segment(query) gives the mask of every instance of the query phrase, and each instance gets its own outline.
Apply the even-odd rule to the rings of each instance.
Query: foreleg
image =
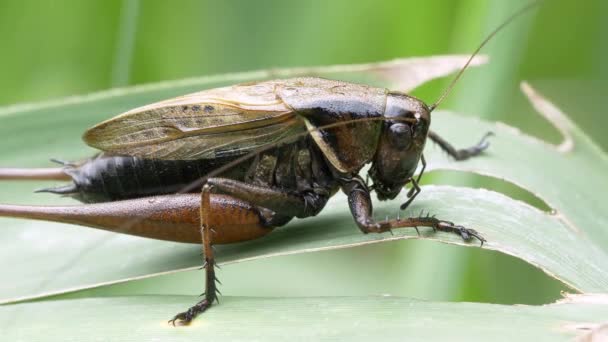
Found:
[[[390,231],[397,228],[414,228],[417,232],[419,227],[426,226],[441,231],[454,233],[460,235],[465,241],[469,241],[474,238],[478,239],[482,245],[486,240],[475,230],[466,228],[449,221],[440,220],[434,217],[427,216],[413,217],[402,219],[395,219],[376,222],[372,215],[373,209],[370,195],[368,190],[357,181],[353,181],[343,185],[343,189],[348,196],[348,201],[351,213],[361,231],[365,233],[381,233]]]

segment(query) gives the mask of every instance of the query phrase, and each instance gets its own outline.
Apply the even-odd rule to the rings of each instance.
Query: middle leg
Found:
[[[473,146],[463,149],[457,149],[447,141],[433,131],[429,131],[428,136],[432,141],[439,145],[441,149],[445,151],[449,155],[456,160],[459,161],[465,160],[480,154],[489,147],[489,143],[487,139],[494,134],[491,132],[487,132],[477,144]]]
[[[251,184],[225,178],[210,178],[207,182],[214,187],[214,191],[234,197],[250,203],[257,206],[269,209],[282,216],[303,218],[316,215],[323,209],[330,196],[329,190],[322,188],[317,188],[312,191],[298,193],[281,189]]]

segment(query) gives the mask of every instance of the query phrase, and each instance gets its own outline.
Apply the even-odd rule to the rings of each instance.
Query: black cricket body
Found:
[[[299,195],[306,204],[303,210],[292,209],[291,205],[269,208],[282,217],[305,217],[315,215],[321,211],[329,198],[341,187],[352,183],[369,191],[358,175],[364,165],[372,163],[369,173],[379,200],[393,199],[412,178],[421,157],[430,124],[430,111],[423,102],[411,96],[386,89],[316,78],[297,78],[234,86],[230,92],[243,91],[253,93],[262,89],[273,89],[297,116],[302,117],[311,134],[304,134],[238,163],[218,175],[224,183],[216,184],[221,192],[232,194],[246,188],[253,192],[259,186]],[[249,153],[246,148],[215,151],[222,156],[209,159],[179,160],[164,160],[141,157],[102,154],[79,165],[67,165],[64,171],[73,178],[73,184],[61,188],[42,190],[70,195],[83,202],[90,203],[120,200],[178,192],[217,169]],[[206,104],[207,112],[214,109],[213,105]],[[199,192],[201,187],[192,187],[190,191]],[[182,111],[193,107],[177,106]],[[309,96],[309,92],[316,92],[315,96]],[[211,183],[218,182],[212,177]]]
[[[77,164],[64,163],[63,172],[72,177],[72,183],[64,186],[39,190],[38,192],[49,192],[66,195],[84,203],[98,203],[145,197],[164,194],[177,193],[184,190],[193,182],[205,176],[217,168],[235,159],[227,157],[211,160],[181,160],[173,161],[146,159],[129,156],[110,156],[101,154]],[[239,167],[228,170],[227,174],[237,174],[242,171]],[[199,186],[187,192],[200,192]]]
[[[63,171],[72,177],[72,184],[44,191],[69,195],[87,203],[104,202],[120,203],[124,200],[187,191],[197,192],[203,184],[200,220],[207,279],[204,299],[186,311],[176,315],[170,322],[187,324],[195,317],[208,309],[217,298],[213,243],[230,243],[260,237],[295,217],[302,218],[317,215],[324,207],[331,196],[341,189],[347,194],[350,209],[357,226],[365,233],[382,233],[397,228],[428,226],[434,229],[458,234],[465,240],[476,238],[483,244],[485,240],[476,231],[431,217],[414,217],[376,222],[372,215],[371,191],[376,191],[379,200],[394,199],[406,184],[412,183],[409,200],[400,207],[404,210],[420,191],[418,181],[424,170],[423,150],[428,136],[458,160],[480,154],[488,145],[484,140],[469,149],[457,150],[429,130],[431,111],[424,102],[406,94],[363,85],[317,78],[295,78],[238,85],[205,91],[137,109],[95,126],[84,134],[85,142],[106,151],[78,165],[67,164]],[[361,168],[371,163],[368,175],[373,181],[371,188],[359,175]],[[182,237],[162,233],[158,238],[188,241]],[[422,159],[423,167],[417,179],[413,175]],[[137,119],[138,125],[127,124]],[[106,223],[115,221],[102,219]]]
[[[6,216],[52,220],[108,228],[128,218],[132,224],[126,229],[109,230],[172,241],[189,242],[202,238],[206,284],[204,299],[169,321],[187,324],[197,315],[208,309],[217,298],[214,251],[212,245],[250,240],[264,235],[295,217],[302,218],[317,215],[324,207],[331,196],[341,189],[347,196],[350,210],[356,224],[365,233],[383,233],[398,228],[430,227],[436,230],[458,234],[466,241],[476,238],[483,245],[485,239],[474,230],[430,216],[375,220],[372,214],[371,192],[376,192],[379,200],[394,199],[407,184],[412,185],[400,209],[405,209],[421,191],[418,183],[426,165],[422,152],[428,137],[457,161],[478,155],[489,146],[485,135],[477,145],[459,151],[430,129],[431,113],[450,92],[475,55],[498,32],[517,17],[538,5],[538,0],[516,12],[486,38],[437,101],[429,106],[419,99],[403,93],[359,84],[309,77],[249,83],[207,90],[134,109],[97,125],[85,133],[84,142],[104,152],[79,164],[67,164],[62,171],[72,178],[72,185],[42,190],[72,196],[86,203],[102,203],[82,206],[70,217],[71,208],[0,206],[0,216]],[[59,172],[25,171],[23,177],[15,177],[15,170],[0,170],[0,178],[32,178],[56,179]],[[200,206],[194,195],[150,197],[177,192],[201,192]],[[358,175],[366,164],[371,164],[367,175],[372,181],[371,186]],[[100,219],[88,220],[82,213],[91,213]],[[418,175],[414,175],[420,163],[421,169]]]
[[[245,84],[205,91],[135,109],[96,126],[85,133],[84,141],[104,151],[101,155],[76,166],[67,166],[64,172],[72,177],[73,185],[44,191],[66,194],[87,202],[116,201],[172,193],[185,185],[190,192],[200,188],[186,183],[203,185],[200,217],[206,274],[205,298],[186,311],[176,315],[170,322],[186,324],[210,307],[217,297],[213,243],[231,243],[263,236],[275,227],[284,225],[294,217],[303,218],[316,215],[323,209],[330,197],[340,189],[347,195],[351,213],[359,229],[365,233],[380,233],[399,228],[426,226],[441,231],[456,233],[466,241],[476,238],[482,243],[486,240],[474,230],[432,217],[399,218],[377,222],[373,219],[370,191],[376,191],[379,200],[394,199],[406,184],[412,183],[408,201],[400,206],[404,210],[421,190],[418,184],[425,165],[422,153],[427,137],[437,141],[442,148],[457,159],[465,159],[480,153],[489,145],[484,140],[469,149],[457,150],[429,130],[431,111],[424,102],[406,94],[359,84],[315,78],[296,78]],[[368,175],[373,181],[371,188],[359,175],[361,168],[371,163]],[[170,234],[159,234],[164,239],[183,240]],[[420,161],[423,167],[416,180],[413,176]],[[207,178],[205,173],[219,168],[213,177]]]

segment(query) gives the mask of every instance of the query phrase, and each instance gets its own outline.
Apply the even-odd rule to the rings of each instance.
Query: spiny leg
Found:
[[[211,220],[211,203],[210,199],[211,191],[211,186],[207,185],[203,186],[201,197],[202,197],[200,212],[201,212],[201,231],[204,259],[205,259],[203,267],[206,275],[205,292],[201,295],[205,298],[186,311],[179,313],[172,318],[169,323],[175,326],[176,322],[182,325],[187,325],[199,314],[204,312],[212,305],[214,301],[218,301],[216,281],[218,281],[215,275],[215,262],[212,243],[213,224]]]
[[[463,149],[457,149],[448,142],[433,131],[429,131],[428,136],[432,141],[439,145],[442,150],[443,150],[456,160],[461,161],[478,155],[489,147],[489,143],[487,139],[494,134],[491,132],[487,132],[482,138],[479,143],[473,146]]]
[[[467,228],[461,225],[457,225],[452,222],[438,219],[433,216],[421,216],[417,217],[412,217],[404,219],[395,219],[378,222],[376,226],[371,227],[370,232],[382,233],[397,228],[414,228],[417,232],[419,227],[430,227],[435,231],[440,231],[458,234],[465,241],[470,241],[474,238],[478,240],[482,246],[487,240],[474,229]]]
[[[271,232],[274,227],[282,225],[289,221],[291,217],[258,206],[238,198],[217,193],[217,187],[207,183],[203,188],[201,196],[200,207],[201,232],[205,262],[203,267],[206,271],[206,289],[203,295],[204,299],[184,312],[178,314],[169,322],[173,324],[178,323],[186,325],[199,314],[207,310],[218,298],[219,291],[216,284],[220,281],[216,278],[214,267],[216,266],[213,246],[217,244],[227,244],[257,239]]]
[[[457,225],[452,222],[438,219],[433,216],[428,216],[412,217],[404,219],[394,219],[377,222],[373,219],[372,212],[373,208],[369,191],[361,186],[359,182],[354,181],[343,185],[343,190],[348,196],[348,201],[351,212],[359,228],[365,233],[379,233],[388,232],[396,228],[414,228],[418,232],[418,227],[423,226],[430,227],[435,230],[454,233],[462,237],[463,240],[469,241],[476,237],[482,244],[487,241],[475,230],[466,228],[460,225]]]

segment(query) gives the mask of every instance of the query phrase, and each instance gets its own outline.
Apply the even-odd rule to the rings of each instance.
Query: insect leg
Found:
[[[431,227],[433,230],[454,233],[460,236],[465,241],[470,241],[474,238],[478,240],[481,244],[482,247],[487,240],[474,229],[467,228],[461,225],[457,225],[452,222],[438,219],[433,216],[421,216],[419,217],[411,217],[406,219],[381,221],[377,224],[382,228],[377,232],[388,231],[397,228],[416,228],[422,226]]]
[[[186,325],[190,323],[197,315],[207,310],[214,302],[218,300],[216,283],[217,279],[215,275],[215,260],[212,245],[212,232],[214,228],[214,224],[211,213],[211,187],[206,184],[202,188],[200,213],[201,217],[201,227],[202,243],[204,258],[204,266],[206,275],[204,299],[200,301],[186,311],[177,314],[168,322],[175,326],[176,321],[181,324]]]
[[[300,194],[279,189],[251,184],[224,178],[209,178],[206,183],[214,186],[214,191],[220,193],[232,196],[250,203],[257,206],[266,208],[284,216],[301,218],[316,215],[325,205],[329,198],[329,191],[324,191],[324,189],[317,189],[313,192],[308,192]]]
[[[402,204],[400,208],[401,210],[405,210],[413,200],[420,192],[421,190],[419,186],[419,183],[427,165],[425,159],[424,154],[421,154],[421,158],[420,159],[422,166],[421,170],[416,180],[412,178],[411,181],[413,188],[408,191],[407,196],[409,199],[406,203]]]
[[[477,144],[473,146],[463,149],[457,149],[448,142],[433,131],[429,131],[428,136],[431,140],[437,144],[443,150],[456,160],[460,161],[465,160],[471,157],[478,155],[489,147],[489,143],[487,139],[494,134],[491,132],[487,132]]]
[[[399,207],[401,210],[405,210],[411,203],[421,191],[421,189],[418,184],[418,181],[412,177],[411,182],[413,187],[411,191],[408,194],[409,199]]]
[[[343,190],[348,196],[348,201],[351,212],[359,228],[365,233],[381,233],[390,231],[396,228],[412,228],[417,230],[421,226],[431,227],[435,230],[454,233],[460,235],[465,241],[469,241],[474,238],[478,239],[482,245],[486,240],[475,230],[456,225],[452,222],[440,220],[434,217],[428,216],[412,217],[405,219],[393,219],[376,222],[373,218],[372,213],[373,209],[369,191],[361,186],[359,182],[353,181],[343,185]]]
[[[200,196],[192,194],[147,197],[136,199],[92,204],[57,206],[41,206],[0,204],[0,217],[7,217],[31,219],[82,225],[113,232],[169,241],[192,243],[200,243]],[[252,223],[258,217],[250,214]]]
[[[215,193],[215,188],[209,184],[204,184],[199,202],[200,206],[200,232],[202,239],[204,262],[203,266],[206,273],[204,299],[200,301],[189,309],[174,316],[169,322],[174,325],[178,324],[185,325],[189,324],[196,316],[205,311],[218,299],[217,278],[215,274],[215,268],[216,264],[213,246],[226,243],[231,243],[255,239],[265,235],[272,231],[273,227],[284,224],[292,218],[272,212],[267,209],[258,207],[234,197]]]
[[[0,180],[53,180],[68,181],[72,178],[67,174],[65,172],[64,168],[0,168]]]

